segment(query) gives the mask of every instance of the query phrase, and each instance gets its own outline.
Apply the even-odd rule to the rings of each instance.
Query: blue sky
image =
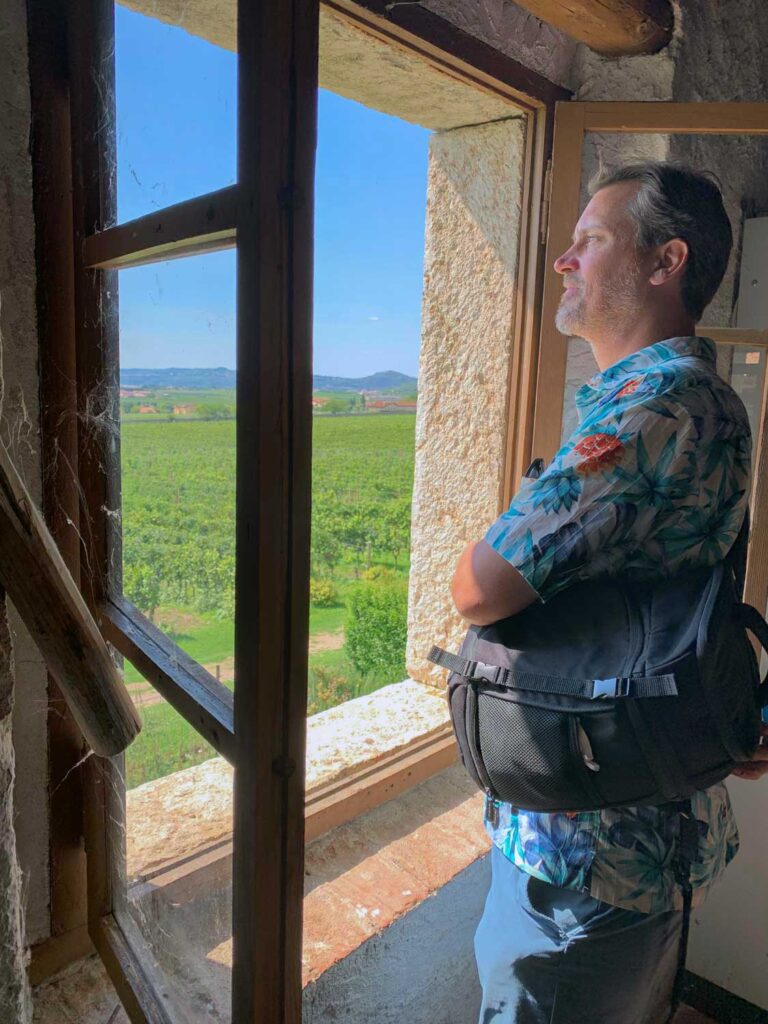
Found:
[[[315,373],[354,376],[390,369],[417,374],[423,261],[428,132],[321,90],[317,155],[314,331]],[[234,182],[236,170],[236,57],[176,28],[116,6],[118,214],[121,222]],[[125,367],[235,366],[235,253],[229,251],[122,271],[120,277],[121,361]]]

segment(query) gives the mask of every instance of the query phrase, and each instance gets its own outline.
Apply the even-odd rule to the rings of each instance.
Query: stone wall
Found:
[[[28,894],[32,933],[46,934],[47,872],[45,682],[38,655],[16,621],[13,646],[4,601],[0,604],[0,1020],[22,1024],[29,1019],[30,1005],[24,968],[26,961],[21,869],[16,848],[23,850],[25,874],[24,885]],[[39,495],[39,455],[37,425],[37,370],[34,251],[31,170],[29,150],[30,105],[26,47],[26,12],[23,0],[10,0],[0,10],[0,98],[0,248],[0,439],[9,449],[34,494]],[[12,727],[14,678],[12,646],[15,650],[19,697]],[[14,742],[23,737],[25,751],[17,758],[14,754]],[[25,807],[28,813],[17,818],[16,807]],[[17,759],[28,771],[17,773]]]
[[[412,529],[407,666],[411,677],[440,685],[445,673],[426,662],[425,655],[434,642],[456,647],[464,628],[450,598],[451,573],[462,547],[482,533],[498,512],[503,480],[508,385],[519,240],[524,138],[524,122],[517,119],[433,134],[430,145],[421,346]]]

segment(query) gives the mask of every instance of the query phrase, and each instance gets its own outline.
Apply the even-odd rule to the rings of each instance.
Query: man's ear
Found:
[[[680,238],[670,240],[657,248],[653,269],[649,280],[652,285],[663,285],[676,278],[679,280],[687,265],[689,256],[688,244]]]

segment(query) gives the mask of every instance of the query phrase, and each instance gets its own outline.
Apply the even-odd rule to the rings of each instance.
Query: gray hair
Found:
[[[689,256],[681,287],[681,294],[685,309],[696,322],[700,320],[704,310],[714,296],[724,276],[732,245],[732,231],[718,183],[710,176],[679,165],[661,162],[646,162],[624,166],[612,171],[600,173],[590,184],[590,196],[610,185],[625,182],[638,182],[639,188],[628,208],[636,226],[638,248],[651,248],[675,238],[683,239],[688,244]]]

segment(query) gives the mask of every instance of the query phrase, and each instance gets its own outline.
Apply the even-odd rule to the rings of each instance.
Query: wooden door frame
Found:
[[[568,340],[555,329],[555,315],[562,291],[562,280],[552,267],[557,256],[570,248],[572,231],[579,217],[583,144],[587,133],[754,135],[768,136],[768,103],[574,102],[556,104],[549,228],[547,243],[532,448],[535,454],[549,461],[559,449],[566,375]],[[752,497],[752,524],[745,593],[745,599],[763,612],[768,601],[768,371],[763,388],[760,431],[755,462],[755,485]],[[701,327],[698,332],[725,344],[765,345],[766,332]]]

